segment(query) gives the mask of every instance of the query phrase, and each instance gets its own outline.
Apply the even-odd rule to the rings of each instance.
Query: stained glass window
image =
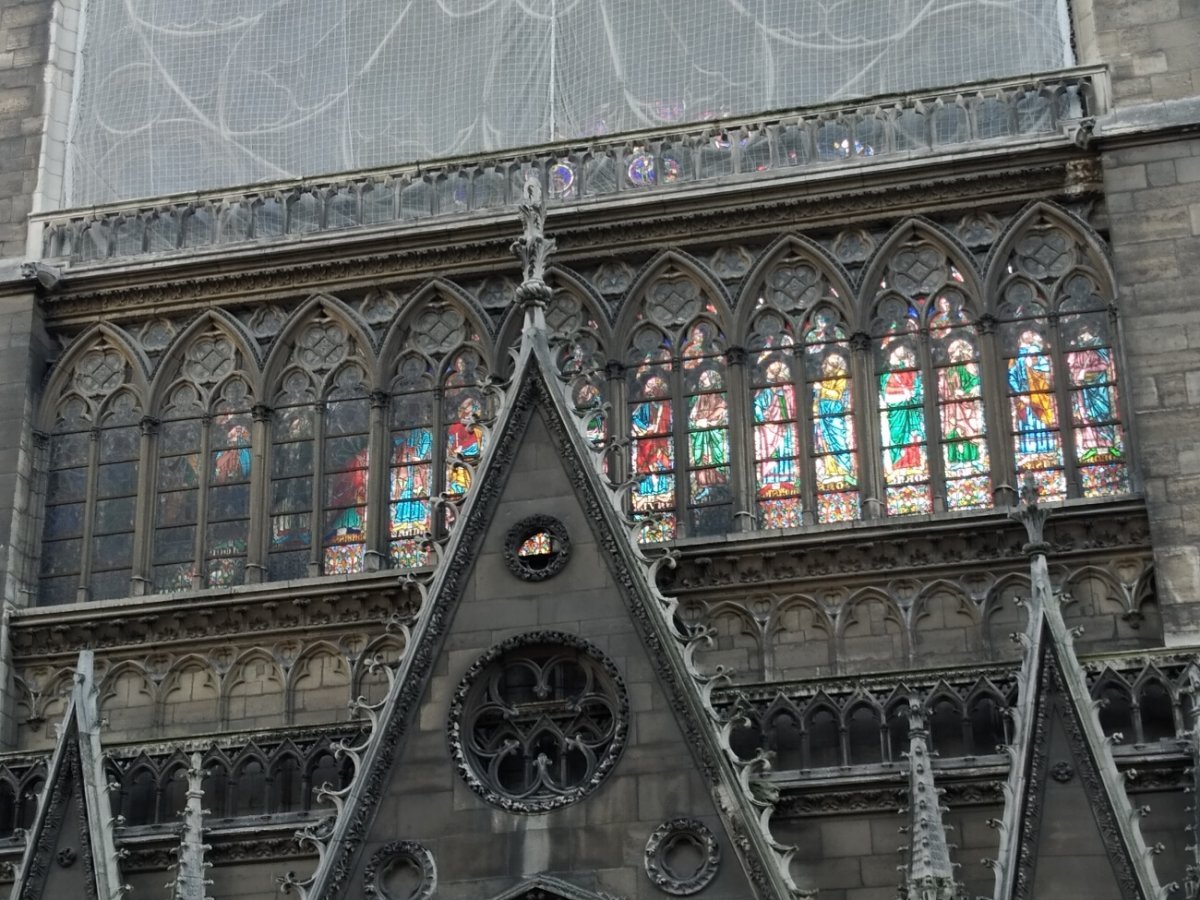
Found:
[[[394,566],[408,568],[424,565],[429,561],[429,553],[424,544],[426,535],[432,533],[431,494],[433,488],[434,420],[434,378],[432,364],[424,357],[414,353],[402,359],[393,388],[391,411],[391,457],[389,471],[389,555]]]
[[[468,349],[457,354],[445,367],[443,402],[443,421],[445,425],[445,473],[444,490],[452,504],[461,503],[471,486],[483,452],[485,431],[481,426],[486,406],[481,385],[483,380],[482,361],[476,352]],[[455,506],[450,504],[446,509],[447,525],[454,524]]]
[[[337,374],[323,411],[324,441],[323,451],[322,542],[323,549],[322,570],[325,574],[344,574],[362,571],[366,546],[369,453],[370,407],[365,373],[356,365],[348,365]]]
[[[886,512],[890,515],[926,514],[935,511],[935,498],[947,509],[985,508],[993,505],[978,334],[965,292],[965,276],[944,250],[916,234],[890,254],[879,289],[872,329],[876,342],[877,393]]]
[[[1102,496],[1127,492],[1130,488],[1126,458],[1125,437],[1120,421],[1117,377],[1107,309],[1094,282],[1085,275],[1073,275],[1066,280],[1060,307],[1060,330],[1064,345],[1064,362],[1069,381],[1071,419],[1074,430],[1074,451],[1080,490],[1083,496]]]
[[[297,334],[273,404],[268,572],[270,579],[293,578],[315,573],[340,574],[362,571],[366,549],[370,414],[370,390],[365,363],[359,361],[359,350],[347,327],[321,309]]]
[[[675,459],[671,381],[671,358],[669,341],[662,332],[651,326],[644,326],[634,334],[634,365],[629,370],[628,381],[631,469],[634,480],[632,508],[635,517],[649,520],[642,530],[641,539],[647,543],[673,539],[676,533]]]
[[[811,445],[815,476],[816,520],[821,523],[853,520],[860,517],[857,449],[853,402],[853,385],[850,350],[845,329],[833,309],[818,309],[812,317],[805,335],[805,362],[811,395]]]
[[[725,376],[726,367],[723,355],[723,338],[715,324],[703,320],[691,325],[681,351],[684,398],[687,411],[687,444],[689,533],[695,535],[720,534],[730,530],[732,522],[732,499],[730,472],[729,412]]]
[[[604,359],[598,336],[599,327],[593,318],[584,320],[581,315],[576,315],[554,332],[561,337],[562,344],[558,356],[559,373],[567,380],[575,413],[582,420],[586,437],[594,447],[604,446],[608,433],[605,405],[607,394]],[[553,304],[547,314],[548,324],[552,324],[551,312],[556,308]],[[576,330],[565,332],[567,325],[574,325]]]
[[[758,525],[763,528],[795,527],[803,523],[806,510],[810,521],[823,523],[854,520],[860,516],[859,483],[851,353],[843,314],[837,309],[844,300],[827,275],[814,265],[804,247],[786,247],[763,277],[758,293],[750,340],[755,460],[755,483]]]
[[[236,372],[243,364],[242,355],[227,335],[215,327],[194,338],[184,351],[174,374],[181,376],[168,392],[160,414],[154,519],[152,583],[155,591],[172,591],[243,583],[248,548],[251,462],[251,395],[246,378]]]
[[[527,557],[546,556],[553,552],[551,535],[544,531],[539,531],[531,536],[521,544],[517,552],[520,557]]]
[[[755,321],[755,335],[750,343],[753,355],[751,374],[753,390],[752,408],[754,421],[755,483],[758,523],[761,528],[783,528],[801,526],[803,504],[801,491],[800,422],[792,371],[794,343],[790,324],[773,312],[761,314]]]
[[[940,430],[945,504],[948,509],[990,508],[993,501],[989,464],[978,340],[974,326],[969,322],[963,298],[957,292],[947,291],[935,298],[929,321],[930,343],[937,383],[937,407]]]
[[[131,379],[131,368],[125,357],[103,337],[75,361],[59,399],[49,449],[49,471],[40,576],[40,598],[43,603],[70,603],[82,598],[108,599],[129,596],[133,571],[133,544],[138,487],[142,410],[136,396],[126,387]]]

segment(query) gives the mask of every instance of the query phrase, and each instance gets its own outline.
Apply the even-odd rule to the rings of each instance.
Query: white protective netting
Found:
[[[88,0],[70,155],[70,204],[80,205],[456,156],[649,127],[1051,70],[1071,59],[1062,0]]]

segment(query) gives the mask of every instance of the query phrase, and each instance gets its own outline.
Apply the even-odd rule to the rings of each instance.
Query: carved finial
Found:
[[[1044,526],[1049,512],[1039,504],[1039,488],[1032,473],[1026,473],[1022,479],[1019,494],[1021,501],[1020,505],[1009,513],[1009,517],[1024,524],[1027,534],[1027,542],[1023,549],[1028,555],[1044,554],[1049,548],[1044,539]]]
[[[517,300],[524,306],[532,305],[543,306],[549,301],[550,292],[544,280],[547,257],[555,248],[555,240],[545,237],[545,224],[546,210],[540,182],[533,173],[527,173],[523,188],[523,198],[518,205],[518,212],[523,224],[523,234],[512,245],[512,250],[523,263],[523,281],[516,291]]]

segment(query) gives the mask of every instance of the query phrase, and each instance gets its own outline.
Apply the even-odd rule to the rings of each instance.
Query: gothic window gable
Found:
[[[367,521],[373,357],[368,337],[341,304],[320,298],[298,315],[290,330],[279,338],[267,368],[272,397],[267,573],[270,580],[300,577],[310,574],[346,574],[363,570],[367,542]]]
[[[80,338],[49,383],[43,416],[48,420],[47,487],[39,586],[42,603],[69,603],[81,599],[107,599],[129,595],[133,571],[137,500],[140,472],[142,422],[146,389],[142,362],[116,330],[101,326],[92,334]]]
[[[744,342],[748,352],[754,469],[755,514],[759,528],[778,528],[857,519],[860,515],[854,366],[850,344],[852,313],[848,306],[852,296],[840,270],[814,245],[790,237],[779,244],[751,274],[740,304]]]

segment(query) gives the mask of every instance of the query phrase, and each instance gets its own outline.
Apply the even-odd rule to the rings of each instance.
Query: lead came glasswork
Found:
[[[424,547],[425,535],[432,532],[431,505],[433,440],[433,384],[429,365],[423,357],[413,354],[400,363],[398,376],[394,383],[391,407],[391,453],[389,496],[389,555],[394,565],[405,569],[422,565],[428,561],[428,552]]]

